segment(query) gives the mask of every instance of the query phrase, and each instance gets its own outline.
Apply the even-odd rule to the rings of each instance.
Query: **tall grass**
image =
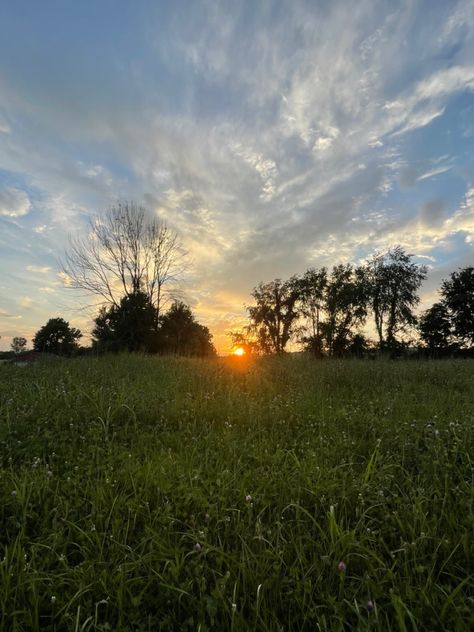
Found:
[[[474,626],[474,554],[473,481],[474,362],[316,362],[304,357],[205,360],[120,356],[25,367],[0,366],[0,630],[49,630],[230,630],[234,631],[323,630],[468,630]]]

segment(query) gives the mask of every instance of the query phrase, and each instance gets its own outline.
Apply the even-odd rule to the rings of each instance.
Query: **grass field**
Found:
[[[474,362],[315,361],[298,356],[250,361],[233,358],[211,361],[132,356],[74,360],[24,367],[0,365],[0,578],[1,630],[202,630],[263,631],[294,630],[468,630],[474,626],[474,524],[473,520]]]

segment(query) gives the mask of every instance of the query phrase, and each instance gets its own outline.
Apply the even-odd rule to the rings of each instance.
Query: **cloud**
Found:
[[[452,166],[441,166],[436,168],[435,168],[421,175],[416,178],[416,181],[420,181],[428,179],[440,174],[444,173],[450,170]]]
[[[21,190],[11,187],[6,187],[0,190],[0,216],[13,217],[19,217],[28,214],[31,208],[31,204],[27,193]]]
[[[0,214],[18,218],[34,208],[21,230],[2,237],[2,248],[9,248],[8,260],[37,261],[28,271],[38,273],[67,246],[67,233],[85,232],[89,217],[123,197],[143,202],[182,236],[193,262],[184,291],[201,315],[216,332],[241,314],[247,294],[258,281],[303,271],[305,266],[363,257],[372,250],[401,242],[427,258],[436,251],[437,262],[473,233],[469,196],[460,203],[463,187],[470,187],[472,142],[469,106],[465,102],[474,89],[474,14],[471,2],[439,3],[405,1],[391,5],[363,0],[351,7],[351,21],[347,21],[347,2],[293,3],[290,10],[281,2],[254,3],[248,11],[241,2],[230,5],[208,1],[180,9],[174,2],[164,9],[145,11],[146,20],[121,25],[141,44],[138,56],[125,44],[111,57],[105,49],[93,51],[94,63],[79,67],[73,78],[66,76],[56,51],[50,51],[50,70],[40,77],[20,63],[1,75],[0,107],[8,128],[0,144],[0,168],[8,170],[8,189],[0,192]],[[74,35],[64,21],[64,56],[73,58]],[[6,190],[14,191],[15,204],[1,202]],[[38,288],[33,285],[21,291],[36,300]],[[233,298],[223,300],[223,292],[231,288]],[[21,190],[20,181],[28,182],[28,195]],[[458,118],[459,100],[466,113]]]
[[[441,199],[434,199],[429,201],[422,205],[420,214],[420,218],[423,224],[427,226],[430,226],[438,224],[443,220],[446,219],[445,214],[446,216],[447,205],[445,200]]]
[[[466,239],[468,243],[472,243],[474,235],[474,187],[470,187],[466,192],[462,201],[457,211],[445,221],[445,229],[451,233],[457,233],[461,232],[466,234]]]
[[[445,106],[440,108],[431,108],[425,109],[421,108],[420,111],[408,114],[404,117],[406,121],[404,125],[399,129],[392,133],[392,136],[397,136],[413,130],[427,126],[435,119],[443,115],[445,111]]]
[[[34,304],[35,302],[33,298],[29,296],[24,296],[19,299],[18,300],[19,305],[24,308],[27,309],[31,308]]]
[[[50,271],[52,267],[46,266],[39,266],[29,265],[25,268],[29,271],[35,273],[44,274]]]
[[[19,320],[23,318],[21,317],[23,316],[19,315],[12,314],[1,308],[0,309],[0,318],[2,318],[14,320]]]

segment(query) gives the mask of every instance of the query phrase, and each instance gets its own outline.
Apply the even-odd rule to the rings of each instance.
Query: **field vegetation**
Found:
[[[398,361],[316,360],[306,356],[195,359],[133,355],[81,358],[28,366],[0,365],[0,629],[7,631],[204,630],[260,631],[297,630],[466,630],[474,628],[474,583],[473,480],[474,364],[470,361]]]

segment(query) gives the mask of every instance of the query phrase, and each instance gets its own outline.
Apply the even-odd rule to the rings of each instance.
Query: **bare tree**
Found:
[[[90,220],[88,237],[71,237],[62,267],[67,279],[68,287],[99,297],[102,303],[119,306],[121,298],[142,291],[148,296],[156,311],[156,326],[164,305],[170,297],[168,289],[184,272],[187,254],[183,249],[178,235],[157,219],[148,219],[146,209],[132,202],[120,202],[105,213]]]

